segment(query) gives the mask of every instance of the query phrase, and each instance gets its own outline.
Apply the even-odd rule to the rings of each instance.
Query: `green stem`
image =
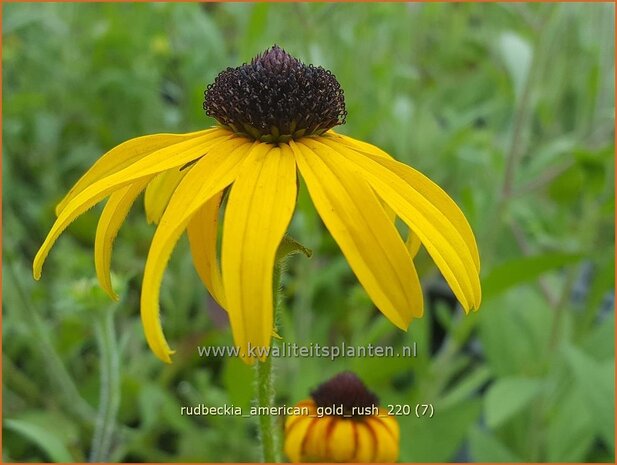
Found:
[[[36,383],[35,383],[24,373],[17,367],[10,357],[3,353],[2,358],[4,380],[6,384],[6,388],[11,389],[14,391],[20,396],[26,399],[29,404],[34,405],[38,405],[42,404],[44,398]]]
[[[29,325],[32,332],[33,347],[39,354],[49,376],[50,383],[56,391],[64,408],[87,425],[92,424],[93,409],[83,398],[52,342],[44,321],[23,288],[15,268],[16,263],[11,256],[7,261],[7,276],[10,284],[16,291],[22,303],[20,310],[25,322]]]
[[[95,327],[101,358],[100,376],[101,380],[99,409],[97,413],[90,457],[90,462],[108,462],[111,452],[112,442],[116,426],[116,420],[120,403],[119,356],[113,320],[113,309],[107,308],[104,315],[99,317]]]
[[[266,414],[260,414],[259,419],[260,437],[262,448],[262,458],[264,463],[277,463],[281,461],[280,450],[280,435],[273,416]],[[273,384],[272,361],[271,357],[267,357],[263,362],[257,362],[257,399],[259,407],[272,407],[274,402],[274,389]]]
[[[259,414],[259,433],[262,449],[262,459],[264,463],[277,463],[281,462],[281,449],[280,432],[278,426],[274,421],[274,417],[268,414]],[[274,406],[275,395],[272,358],[269,355],[263,362],[259,361],[256,364],[256,375],[257,379],[256,392],[257,403],[262,413],[264,408],[269,409]],[[282,298],[280,282],[283,264],[281,259],[275,266],[273,277],[273,286],[275,307],[274,314],[274,323],[276,328],[277,318]]]

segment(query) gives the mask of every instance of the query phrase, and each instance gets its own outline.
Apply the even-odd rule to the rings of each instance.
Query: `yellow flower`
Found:
[[[399,452],[399,426],[395,417],[387,415],[385,409],[378,407],[378,400],[352,372],[344,372],[334,377],[311,393],[311,398],[297,403],[296,407],[304,410],[307,414],[290,416],[286,419],[284,448],[286,456],[293,462],[361,462],[365,463],[388,462],[396,462]]]
[[[451,198],[428,178],[374,146],[333,132],[332,127],[345,122],[346,113],[342,89],[333,74],[320,67],[307,66],[275,46],[246,65],[221,72],[205,93],[205,113],[216,118],[221,126],[186,134],[155,134],[132,139],[107,152],[81,177],[57,207],[57,219],[33,261],[33,276],[40,279],[42,266],[54,242],[73,220],[103,199],[109,198],[98,223],[94,251],[96,272],[103,288],[114,298],[110,280],[111,245],[136,197],[145,189],[145,204],[148,220],[158,224],[145,265],[141,296],[141,314],[148,345],[161,360],[170,363],[172,352],[164,336],[159,315],[159,293],[165,267],[180,236],[187,230],[196,271],[213,297],[228,311],[235,344],[245,350],[245,360],[252,362],[248,347],[270,347],[273,324],[272,278],[276,251],[294,212],[297,192],[297,171],[303,178],[317,211],[344,254],[356,276],[377,307],[399,328],[406,330],[412,319],[423,315],[423,295],[412,259],[422,242],[466,311],[478,308],[481,299],[478,250],[469,223]],[[216,256],[219,212],[224,193],[228,192],[223,224],[220,257]],[[398,215],[411,231],[406,244],[393,222]]]

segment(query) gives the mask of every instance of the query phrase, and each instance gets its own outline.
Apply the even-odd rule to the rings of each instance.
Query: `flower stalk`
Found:
[[[265,463],[277,463],[281,462],[281,443],[280,432],[271,415],[259,415],[259,435],[262,451],[262,461]],[[268,355],[263,361],[257,361],[256,366],[256,399],[261,412],[261,407],[269,408],[274,406],[275,394],[273,368],[272,358]],[[289,253],[282,252],[286,255],[278,259],[273,271],[273,290],[275,306],[274,307],[274,323],[276,328],[277,319],[282,300],[281,276],[284,266],[285,258]],[[279,247],[279,252],[283,249],[284,240]]]
[[[97,413],[90,457],[90,462],[106,462],[110,460],[113,438],[116,428],[116,421],[120,403],[119,353],[113,318],[114,313],[113,308],[108,308],[98,316],[95,327],[95,331],[101,357],[100,370],[100,401]]]
[[[271,415],[259,415],[259,434],[262,450],[262,459],[264,463],[277,463],[281,462],[280,444],[280,433]],[[271,357],[267,357],[263,362],[256,362],[257,384],[257,400],[259,407],[274,407],[274,401],[273,369]]]

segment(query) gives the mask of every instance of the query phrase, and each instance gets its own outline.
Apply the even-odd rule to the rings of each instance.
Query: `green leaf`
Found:
[[[533,55],[533,50],[528,42],[516,33],[508,31],[502,34],[498,41],[499,50],[501,53],[507,70],[513,82],[513,86],[519,98],[523,87],[527,81]]]
[[[483,291],[483,296],[485,300],[493,297],[510,288],[523,283],[528,282],[549,271],[573,264],[581,260],[581,255],[577,254],[553,253],[532,256],[512,259],[508,260],[493,268],[488,275],[484,278],[482,283]]]
[[[590,449],[593,445],[595,434],[589,409],[587,403],[586,396],[574,385],[570,385],[566,393],[555,401],[555,407],[550,416],[547,439],[547,462],[581,462],[589,460],[588,455]]]
[[[296,240],[286,234],[280,242],[276,255],[277,262],[291,255],[302,253],[309,259],[312,255],[312,250],[304,246]]]
[[[542,376],[545,371],[548,359],[546,334],[550,334],[554,313],[548,306],[538,291],[529,286],[522,286],[514,292],[505,293],[486,302],[477,314],[480,322],[478,335],[482,345],[489,366],[493,374],[501,378],[509,376],[525,376],[531,378]],[[564,324],[564,331],[568,326]]]
[[[587,191],[588,186],[586,186],[585,174],[581,166],[575,165],[570,167],[553,180],[550,185],[548,191],[552,200],[561,204],[562,205],[570,205],[580,199],[581,195]]]
[[[484,407],[487,423],[491,428],[495,428],[501,425],[528,405],[536,396],[539,392],[542,385],[541,380],[515,377],[501,378],[493,384],[487,393],[485,398]]]
[[[74,458],[65,445],[52,429],[47,429],[24,420],[12,419],[7,419],[3,422],[5,427],[21,435],[35,444],[43,450],[52,462],[66,463],[75,462]]]
[[[402,430],[410,440],[401,442],[402,452],[408,461],[415,462],[443,462],[451,460],[459,447],[471,425],[477,420],[481,407],[479,400],[475,399],[463,402],[447,409],[441,409],[435,404],[435,414],[433,418],[399,417]]]
[[[243,408],[248,408],[251,404],[251,400],[254,394],[254,388],[253,384],[254,378],[254,372],[253,367],[248,366],[237,357],[229,357],[225,359],[222,377],[223,383],[228,396],[232,404],[241,406]]]
[[[567,362],[571,369],[579,389],[586,399],[587,405],[597,432],[610,447],[615,448],[614,430],[615,394],[614,378],[615,374],[614,359],[603,363],[599,363],[576,347],[570,345],[564,347],[563,351]]]
[[[615,316],[611,313],[606,319],[594,326],[590,332],[586,333],[580,344],[581,348],[595,359],[599,361],[614,359],[615,355]]]
[[[446,408],[470,398],[483,384],[487,382],[490,377],[490,370],[485,366],[480,366],[472,371],[460,381],[457,382],[454,387],[447,392],[441,400],[440,404],[442,408]]]
[[[264,25],[266,25],[268,21],[268,16],[270,5],[266,3],[255,3],[250,14],[250,18],[247,25],[244,39],[245,49],[243,50],[249,57],[253,52],[254,44],[259,42],[260,38],[264,36]],[[268,47],[273,44],[269,44],[265,46]]]
[[[469,443],[473,460],[476,462],[509,463],[521,463],[523,460],[517,456],[492,434],[475,426],[471,431],[469,437]]]

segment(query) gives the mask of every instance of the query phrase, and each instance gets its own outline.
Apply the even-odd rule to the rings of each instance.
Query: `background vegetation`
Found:
[[[290,261],[284,284],[286,296],[281,333],[285,342],[402,345],[418,342],[417,359],[277,359],[277,402],[291,404],[307,397],[310,389],[343,369],[355,370],[385,403],[433,403],[434,418],[401,417],[401,461],[614,461],[614,5],[602,4],[157,4],[3,4],[3,461],[258,461],[255,420],[237,417],[181,417],[181,405],[251,404],[253,371],[235,359],[197,357],[196,345],[232,343],[225,315],[207,296],[193,269],[185,239],[176,250],[161,291],[165,329],[177,352],[174,365],[164,366],[146,348],[138,311],[140,275],[153,231],[140,208],[135,208],[117,240],[113,264],[122,301],[113,305],[96,286],[92,257],[94,232],[100,209],[93,209],[70,228],[52,251],[41,283],[32,281],[31,261],[53,221],[55,204],[85,169],[104,152],[127,138],[154,132],[186,132],[212,125],[201,109],[203,90],[225,66],[237,66],[276,42],[305,61],[331,68],[346,90],[349,123],[340,130],[380,146],[438,181],[461,205],[477,233],[482,257],[484,302],[480,311],[466,318],[424,251],[417,260],[427,298],[426,315],[403,334],[375,310],[313,209],[303,187],[291,234],[315,252],[311,260],[299,255]]]

